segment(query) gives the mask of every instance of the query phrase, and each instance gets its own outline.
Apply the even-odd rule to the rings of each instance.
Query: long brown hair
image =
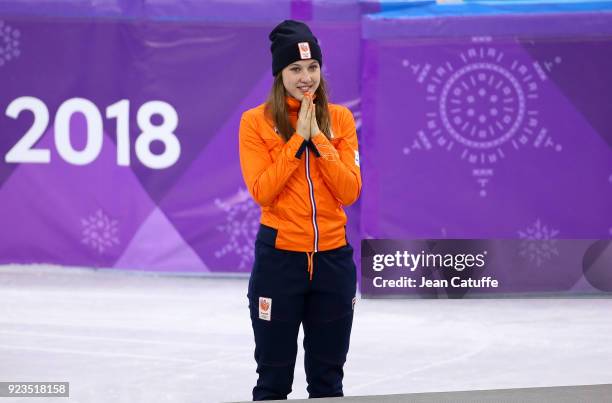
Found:
[[[282,75],[280,71],[275,77],[272,87],[265,106],[265,113],[267,117],[276,128],[283,139],[287,142],[296,129],[290,123],[286,101],[286,91],[283,84]],[[328,139],[332,139],[331,132],[331,127],[328,107],[327,88],[323,75],[321,75],[319,85],[315,93],[316,96],[314,102],[316,106],[316,119],[320,130]]]

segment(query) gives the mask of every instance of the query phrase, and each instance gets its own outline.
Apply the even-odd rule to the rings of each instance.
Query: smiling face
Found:
[[[302,60],[290,64],[282,70],[282,76],[284,88],[289,95],[298,100],[301,101],[305,92],[315,93],[319,85],[321,76],[318,60],[312,59]]]

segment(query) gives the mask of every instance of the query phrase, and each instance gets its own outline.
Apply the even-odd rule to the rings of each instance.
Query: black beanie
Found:
[[[275,77],[283,68],[296,61],[306,59],[314,59],[318,61],[320,66],[322,66],[322,54],[316,38],[307,25],[301,22],[293,20],[285,20],[273,29],[269,36],[271,42],[272,62],[272,73]]]

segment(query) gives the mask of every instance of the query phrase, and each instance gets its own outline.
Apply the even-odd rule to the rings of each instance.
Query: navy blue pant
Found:
[[[356,271],[353,259],[353,249],[349,244],[337,249],[315,253],[313,257],[313,274],[311,280],[308,271],[308,257],[306,253],[280,250],[257,240],[255,246],[255,260],[249,283],[248,295],[251,318],[255,341],[255,357],[259,378],[253,390],[253,400],[274,400],[286,399],[292,387],[297,350],[297,340],[300,323],[304,330],[305,371],[308,384],[307,390],[310,398],[343,396],[342,382],[344,365],[348,351],[353,317],[353,305],[356,289]]]

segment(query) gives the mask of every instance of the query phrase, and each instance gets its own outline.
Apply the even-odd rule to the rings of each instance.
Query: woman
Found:
[[[253,392],[253,400],[286,399],[291,390],[297,349],[297,340],[300,322],[304,330],[305,368],[310,398],[342,396],[343,367],[348,350],[355,298],[356,278],[352,247],[348,244],[345,232],[346,216],[342,207],[356,202],[361,190],[358,146],[354,120],[350,111],[341,105],[328,104],[325,82],[321,74],[322,56],[318,42],[308,27],[301,22],[285,20],[270,33],[274,82],[267,102],[243,113],[240,126],[240,159],[243,176],[249,192],[262,209],[260,227],[255,244],[255,260],[249,283],[248,297],[255,342],[255,357],[259,377]]]

